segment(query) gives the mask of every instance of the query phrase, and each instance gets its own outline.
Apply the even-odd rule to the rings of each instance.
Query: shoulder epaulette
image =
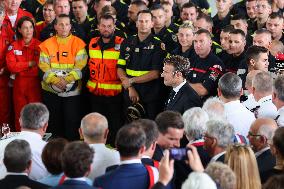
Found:
[[[120,25],[123,27],[125,27],[125,24],[122,22],[120,22]]]
[[[217,46],[221,47],[221,45],[214,41],[212,41],[213,44]]]
[[[167,29],[168,32],[173,33],[173,30],[172,30],[168,28]]]
[[[154,39],[159,40],[157,41],[161,41],[160,38],[155,36]]]
[[[127,4],[122,0],[120,0],[120,3],[125,4]]]
[[[43,4],[47,1],[45,0],[38,0],[36,1],[42,5],[45,5]]]
[[[94,17],[90,17],[88,14],[87,19],[90,21],[94,20]]]
[[[44,23],[44,21],[40,21],[36,23],[36,25],[40,25]]]

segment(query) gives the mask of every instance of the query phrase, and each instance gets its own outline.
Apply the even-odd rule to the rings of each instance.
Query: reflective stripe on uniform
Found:
[[[126,65],[126,60],[122,59],[118,59],[118,60],[117,64],[120,65],[124,65],[122,66]]]
[[[104,51],[103,54],[103,58],[106,59],[118,59],[120,54],[120,52],[116,51]],[[101,50],[89,50],[90,59],[91,58],[102,58],[102,54]]]
[[[74,68],[74,64],[62,63],[51,63],[51,67],[50,65],[51,68],[60,69],[73,69]]]
[[[148,71],[139,71],[127,69],[126,70],[127,75],[135,77],[141,76],[146,74],[150,72]]]
[[[109,90],[122,90],[122,85],[120,84],[110,84],[102,83],[98,83],[98,89],[99,88]],[[93,88],[96,88],[97,84],[97,83],[95,83],[89,80],[87,83],[87,86],[89,86]]]

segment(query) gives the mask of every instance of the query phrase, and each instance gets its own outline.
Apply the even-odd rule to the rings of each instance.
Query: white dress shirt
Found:
[[[236,134],[240,134],[244,136],[247,136],[249,130],[252,122],[255,120],[255,117],[253,113],[248,110],[245,106],[241,104],[239,100],[235,100],[235,101],[228,102],[224,104],[225,110],[225,116],[229,123],[233,125]]]
[[[32,164],[31,171],[29,175],[30,178],[34,180],[38,180],[48,175],[48,172],[42,162],[41,156],[42,152],[43,149],[46,144],[46,142],[42,140],[42,137],[38,133],[26,131],[21,131],[20,134],[15,136],[11,138],[5,139],[0,141],[0,178],[4,178],[5,177],[7,173],[6,168],[3,163],[4,153],[5,147],[12,141],[16,139],[20,139],[25,140],[30,144],[32,155]]]
[[[247,97],[249,98],[245,101],[241,103],[248,109],[251,110],[257,106],[258,104],[255,99],[253,95],[254,94],[249,94]]]
[[[278,114],[276,106],[273,104],[272,99],[272,95],[271,95],[264,97],[259,100],[258,103],[260,107],[256,110],[257,119],[258,118],[269,118],[274,119],[276,118]]]
[[[215,155],[215,156],[212,157],[209,163],[211,163],[216,162],[218,158],[219,158],[227,152],[225,151],[224,151],[220,153]]]
[[[92,169],[91,172],[88,177],[89,178],[92,180],[97,177],[102,175],[105,174],[106,168],[113,165],[119,165],[120,163],[120,157],[119,152],[113,149],[110,149],[105,146],[106,145],[102,143],[100,144],[90,144],[90,146],[95,152],[93,161],[92,165]]]

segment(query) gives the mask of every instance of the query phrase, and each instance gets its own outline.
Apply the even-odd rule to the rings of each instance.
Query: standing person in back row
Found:
[[[161,94],[162,84],[160,78],[160,72],[162,68],[162,62],[164,58],[166,53],[165,46],[158,38],[151,34],[151,30],[153,26],[153,16],[148,10],[144,10],[138,13],[138,19],[136,23],[138,31],[138,35],[133,36],[128,38],[122,43],[121,47],[121,51],[117,66],[118,68],[117,73],[120,79],[125,90],[124,101],[125,99],[125,107],[126,107],[133,103],[141,102],[146,110],[146,116],[151,119],[154,119],[157,114],[162,110],[162,101]]]
[[[57,17],[54,26],[58,35],[52,37],[40,44],[40,49],[41,49],[39,66],[42,82],[41,81],[43,92],[43,100],[51,113],[49,124],[50,125],[49,132],[52,132],[54,136],[64,137],[70,140],[74,140],[79,139],[78,129],[80,125],[81,113],[80,96],[82,84],[81,80],[83,75],[83,69],[87,62],[87,53],[85,49],[85,43],[79,38],[70,34],[71,27],[70,18],[68,15],[62,14]]]
[[[88,65],[90,71],[89,75],[89,79],[87,83],[87,87],[89,91],[89,100],[91,107],[91,112],[97,112],[106,116],[109,123],[109,127],[110,134],[109,141],[113,146],[116,133],[122,125],[122,114],[121,110],[123,105],[122,86],[121,82],[117,75],[117,70],[116,68],[120,53],[120,46],[124,39],[118,36],[114,36],[115,26],[115,21],[111,14],[107,14],[100,16],[99,21],[98,28],[100,33],[100,37],[96,37],[92,39],[89,45],[89,51],[90,59]]]

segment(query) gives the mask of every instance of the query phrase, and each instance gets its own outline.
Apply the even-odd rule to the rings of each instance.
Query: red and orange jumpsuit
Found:
[[[12,109],[11,94],[9,86],[8,88],[9,78],[9,73],[7,73],[6,65],[5,60],[5,55],[8,45],[12,43],[16,39],[15,34],[15,28],[18,21],[18,20],[24,16],[27,16],[33,18],[32,14],[19,8],[16,20],[15,25],[13,28],[7,13],[4,19],[1,27],[0,44],[0,73],[2,68],[6,69],[5,75],[1,74],[0,77],[0,125],[2,125],[2,123],[9,123],[10,121],[11,113]]]
[[[27,104],[33,102],[41,102],[41,89],[40,80],[38,74],[38,66],[40,51],[39,47],[40,41],[34,38],[33,38],[28,46],[25,45],[23,40],[18,40],[12,43],[8,48],[6,58],[7,66],[10,72],[16,74],[14,82],[13,91],[13,96],[15,116],[15,126],[17,132],[21,130],[19,123],[20,112],[23,107]],[[35,61],[37,65],[30,67],[29,64],[30,61]]]

